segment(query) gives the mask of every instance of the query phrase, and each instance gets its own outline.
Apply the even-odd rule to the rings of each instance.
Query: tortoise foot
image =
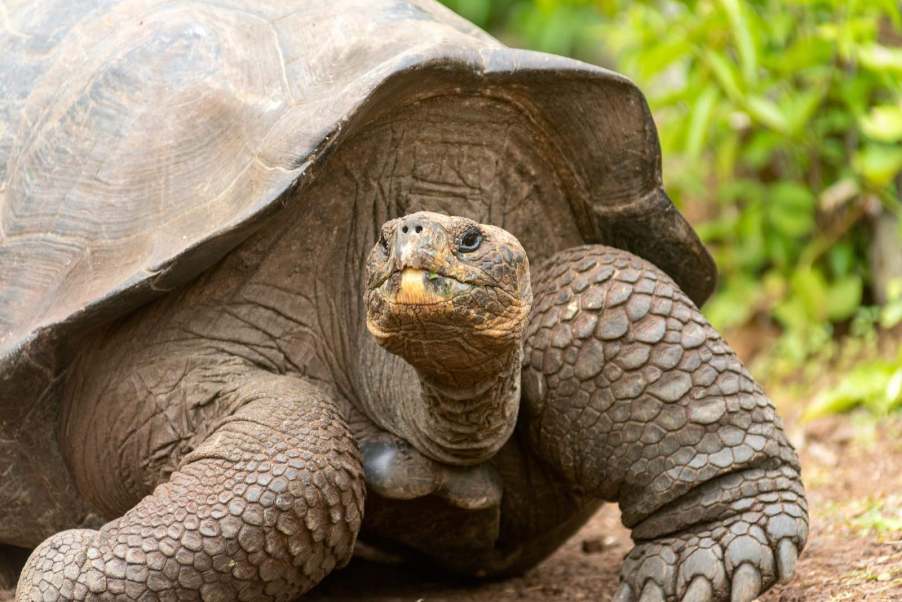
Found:
[[[621,571],[621,585],[614,598],[615,602],[642,602],[679,600],[685,602],[749,602],[778,582],[785,583],[793,577],[799,553],[807,537],[807,525],[801,507],[786,508],[782,503],[764,507],[764,512],[748,512],[731,518],[715,526],[711,525],[637,544],[627,556]]]

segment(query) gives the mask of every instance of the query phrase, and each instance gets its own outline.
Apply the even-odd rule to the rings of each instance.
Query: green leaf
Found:
[[[714,107],[720,95],[714,86],[708,86],[699,97],[691,112],[686,145],[686,154],[690,160],[697,160],[700,155],[707,136]]]
[[[768,165],[776,152],[780,147],[783,140],[781,136],[769,129],[757,127],[752,129],[751,136],[747,141],[742,149],[742,161],[749,167],[753,169],[761,169]]]
[[[769,256],[772,256],[765,235],[765,219],[763,205],[756,203],[746,208],[740,215],[734,236],[726,241],[735,251],[738,265],[750,272],[754,272],[765,265]]]
[[[715,154],[716,174],[719,179],[724,180],[731,178],[736,166],[737,157],[740,145],[740,135],[736,132],[732,131],[725,134],[723,139],[719,145],[715,146]]]
[[[861,364],[848,373],[835,387],[820,394],[806,410],[803,416],[804,420],[809,420],[827,415],[846,411],[863,404],[874,408],[887,405],[886,400],[890,382],[894,374],[893,366],[884,361],[879,360]]]
[[[772,263],[782,269],[790,268],[795,261],[798,254],[797,249],[798,245],[793,239],[773,230],[769,230],[766,234],[764,239],[767,255]]]
[[[820,88],[803,92],[793,97],[791,101],[786,108],[785,112],[788,130],[791,134],[796,135],[809,126],[811,118],[820,105],[825,95],[825,89]]]
[[[821,272],[815,268],[799,268],[793,274],[791,280],[791,288],[794,296],[801,300],[804,308],[806,317],[813,321],[822,320],[826,315],[826,309],[823,302],[828,295],[827,284]]]
[[[725,329],[746,323],[752,316],[761,300],[763,291],[754,279],[740,275],[723,288],[705,305],[704,314],[717,329]]]
[[[815,398],[815,401],[807,407],[803,415],[803,420],[808,421],[826,416],[845,412],[851,410],[862,402],[859,392],[854,390],[843,389],[842,391],[833,392],[829,394],[822,394]]]
[[[860,120],[862,131],[869,137],[875,140],[883,142],[896,142],[902,140],[902,102],[897,105],[880,105],[873,107],[869,113]]]
[[[780,182],[770,188],[770,198],[767,203],[767,215],[769,223],[785,235],[791,237],[801,237],[810,233],[814,225],[815,197],[807,187],[795,182]]]
[[[875,186],[880,187],[888,185],[902,169],[902,148],[895,146],[890,146],[875,144],[870,144],[853,156],[853,167]]]
[[[877,44],[870,44],[859,48],[858,49],[857,57],[864,66],[876,71],[902,73],[902,49],[896,48],[891,48]]]
[[[877,408],[878,413],[887,413],[892,410],[902,406],[902,366],[891,375],[887,384],[884,396],[881,404]]]
[[[854,314],[861,302],[862,294],[862,279],[856,275],[851,275],[840,279],[830,285],[826,297],[826,316],[833,321],[838,321],[848,319]]]
[[[772,69],[782,77],[796,77],[803,70],[831,64],[836,52],[835,46],[826,40],[812,35],[808,32],[801,32],[799,36],[794,38],[790,46],[765,55],[762,60],[768,68]]]
[[[482,28],[487,26],[491,10],[491,4],[490,0],[454,0],[445,3],[453,10]]]
[[[664,71],[675,62],[685,59],[691,52],[692,46],[688,40],[683,36],[679,36],[674,39],[663,41],[647,50],[642,56],[639,62],[641,74],[644,78],[650,78],[658,75]]]
[[[752,117],[766,126],[782,134],[788,133],[788,122],[786,117],[774,102],[766,98],[759,96],[752,96],[747,99],[747,108]]]
[[[709,49],[703,55],[705,61],[711,70],[721,88],[733,102],[738,102],[742,99],[743,95],[736,72],[732,63],[726,60],[721,54]]]
[[[902,11],[898,2],[898,0],[874,0],[875,4],[879,5],[882,11],[889,16],[894,27],[898,30],[902,29]]]
[[[879,318],[881,327],[889,329],[894,327],[902,322],[902,278],[892,278],[886,286],[887,302],[881,309]]]
[[[798,335],[812,319],[806,310],[804,302],[800,298],[792,297],[778,304],[773,311],[774,315],[787,333],[794,333]],[[801,347],[801,344],[792,345],[797,348]],[[796,344],[800,341],[794,341]]]
[[[847,241],[841,241],[832,247],[829,251],[827,257],[831,272],[835,278],[846,276],[851,272],[856,262],[855,248]]]
[[[848,410],[862,404],[876,414],[881,415],[902,407],[902,350],[893,359],[872,359],[859,363],[842,377],[835,387],[821,393],[805,411],[803,418],[808,420],[829,414]]]
[[[740,59],[744,80],[749,83],[754,83],[757,78],[757,54],[752,34],[751,25],[744,14],[743,5],[737,0],[719,0],[727,16]]]
[[[880,324],[882,328],[889,329],[894,327],[902,322],[902,301],[895,301],[889,303],[882,308],[880,315]]]

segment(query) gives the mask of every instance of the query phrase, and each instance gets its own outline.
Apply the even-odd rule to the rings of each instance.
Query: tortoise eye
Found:
[[[473,252],[479,248],[483,239],[482,234],[478,228],[474,227],[469,227],[463,234],[460,239],[458,247],[459,251],[463,253]]]
[[[382,249],[384,253],[388,254],[388,242],[385,236],[385,232],[380,232],[378,243]]]

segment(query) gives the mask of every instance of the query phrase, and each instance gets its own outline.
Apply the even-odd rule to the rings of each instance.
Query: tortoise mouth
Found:
[[[434,306],[451,303],[455,299],[472,291],[475,285],[463,282],[441,272],[418,269],[406,267],[398,270],[394,270],[376,290],[390,306]]]

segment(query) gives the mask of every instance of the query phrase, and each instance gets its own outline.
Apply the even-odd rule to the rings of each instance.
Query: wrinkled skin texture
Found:
[[[359,553],[379,559],[416,559],[470,575],[502,575],[529,568],[552,551],[605,501],[618,502],[637,545],[625,558],[617,600],[750,601],[778,580],[789,579],[807,536],[807,511],[796,458],[770,402],[690,300],[657,267],[626,252],[594,244],[558,252],[531,272],[525,250],[509,232],[468,219],[421,212],[386,223],[367,258],[364,296],[369,337],[387,350],[367,358],[403,357],[411,372],[393,389],[396,412],[373,418],[314,373],[275,372],[251,361],[228,319],[254,320],[229,301],[255,281],[241,282],[228,262],[194,286],[104,331],[79,359],[65,385],[64,446],[76,481],[95,507],[116,518],[97,530],[68,530],[47,539],[32,554],[19,580],[18,599],[291,599],[349,560],[359,535]],[[104,432],[90,428],[104,412],[121,413],[142,398],[145,414],[131,430]],[[223,273],[232,277],[232,290],[213,289]],[[110,464],[107,446],[127,450]]]
[[[430,459],[447,464],[477,465],[491,458],[509,437],[515,426],[520,397],[521,340],[532,298],[527,257],[519,242],[504,230],[462,218],[423,212],[387,223],[367,261],[367,326],[383,348],[403,358],[418,371],[422,395],[399,400],[403,405],[396,422],[387,428],[412,444]]]
[[[344,564],[350,557],[361,518],[364,494],[358,450],[334,401],[302,378],[251,372],[243,365],[217,366],[214,373],[204,361],[167,356],[169,367],[181,363],[187,370],[178,377],[177,385],[189,393],[195,384],[208,389],[212,384],[193,380],[225,377],[242,384],[217,387],[216,394],[229,409],[216,420],[191,452],[181,458],[178,469],[126,513],[96,531],[84,529],[64,531],[45,541],[34,551],[19,580],[19,599],[37,599],[39,594],[66,599],[140,598],[145,595],[210,600],[286,599],[313,586],[333,568]],[[94,502],[114,513],[123,491],[111,486]],[[161,376],[150,360],[135,377]],[[77,478],[115,477],[115,472],[77,473]],[[93,382],[78,387],[81,394],[89,393]],[[122,483],[127,487],[141,487],[136,483]]]

